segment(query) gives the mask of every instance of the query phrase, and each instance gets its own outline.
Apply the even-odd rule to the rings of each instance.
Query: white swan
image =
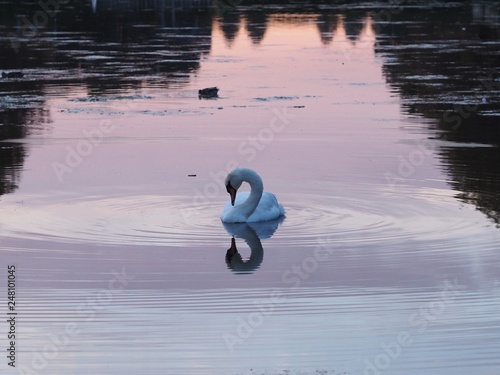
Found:
[[[222,221],[228,223],[254,222],[272,220],[284,215],[285,211],[282,205],[279,204],[274,194],[267,192],[263,192],[263,182],[259,175],[253,170],[246,168],[237,168],[229,173],[225,181],[226,188],[231,197],[224,207],[221,217]],[[251,189],[250,193],[244,192],[237,194],[237,190],[239,189],[243,182],[249,182]]]

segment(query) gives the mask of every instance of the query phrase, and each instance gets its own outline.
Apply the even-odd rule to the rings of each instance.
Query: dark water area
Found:
[[[466,202],[476,204],[478,208],[498,224],[500,219],[499,214],[498,188],[499,184],[500,134],[498,111],[500,80],[498,69],[500,65],[498,15],[496,11],[498,4],[490,3],[453,7],[444,19],[442,11],[424,6],[411,12],[403,12],[392,16],[390,25],[380,27],[388,34],[376,49],[382,54],[391,54],[397,58],[397,62],[385,65],[385,73],[389,84],[402,95],[404,109],[409,113],[421,115],[434,120],[430,128],[430,138],[466,144],[462,147],[443,147],[440,153],[445,171],[450,177],[453,188],[460,192],[458,196]],[[479,148],[465,146],[474,143],[495,146]]]
[[[500,219],[500,2],[208,1],[0,1],[0,266],[0,291],[7,296],[7,265],[16,265],[19,312],[16,369],[4,358],[0,367],[11,372],[39,374],[371,374],[494,374],[500,371],[499,351]],[[228,197],[223,184],[227,172],[238,165],[254,168],[285,208],[287,216],[275,221],[250,224],[222,224],[219,216]],[[217,97],[198,97],[199,88],[218,86]],[[0,335],[0,347],[8,347],[7,334]],[[1,318],[0,332],[8,332],[6,319]]]

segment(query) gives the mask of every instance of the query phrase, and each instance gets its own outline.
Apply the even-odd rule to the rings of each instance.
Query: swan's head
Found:
[[[261,195],[262,197],[263,187],[262,180],[256,172],[250,169],[246,168],[237,168],[230,172],[227,176],[225,181],[226,191],[230,194],[231,200],[231,204],[234,206],[238,189],[240,188],[243,182],[249,182],[251,189],[251,195],[253,192],[255,198],[257,198],[257,203],[259,202]]]
[[[239,167],[228,174],[225,181],[226,190],[230,195],[231,200],[231,204],[234,206],[237,191],[241,186],[243,182],[243,180],[241,177],[241,172]]]

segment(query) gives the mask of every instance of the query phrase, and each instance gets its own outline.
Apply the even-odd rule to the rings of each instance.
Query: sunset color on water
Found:
[[[498,69],[500,1],[479,2],[222,1],[12,1],[0,0],[0,278],[2,374],[323,375],[491,375],[500,373],[500,250],[500,129],[500,73]]]

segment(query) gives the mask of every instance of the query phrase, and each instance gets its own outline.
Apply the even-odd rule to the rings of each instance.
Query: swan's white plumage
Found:
[[[254,222],[272,220],[284,215],[284,210],[283,205],[279,204],[274,194],[268,192],[264,192],[258,205],[253,213],[247,218],[238,209],[238,205],[244,202],[249,197],[250,193],[245,191],[237,194],[234,207],[231,205],[231,201],[229,199],[225,204],[221,218],[225,222],[229,223],[248,222]]]
[[[221,217],[222,221],[228,223],[251,222],[266,221],[276,219],[284,215],[285,211],[282,205],[278,203],[275,195],[269,192],[262,192],[263,186],[260,176],[255,172],[246,168],[237,168],[229,174],[226,180],[226,185],[229,181],[237,190],[243,182],[248,182],[252,188],[252,192],[245,192],[237,193],[234,205],[231,205],[231,200],[229,200],[224,207]]]

